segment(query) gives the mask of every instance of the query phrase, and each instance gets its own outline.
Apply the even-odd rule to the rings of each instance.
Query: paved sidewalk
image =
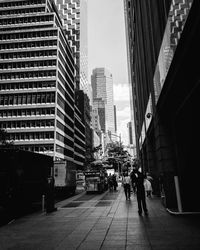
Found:
[[[149,216],[139,216],[137,212],[137,204],[136,197],[132,194],[131,201],[126,201],[122,188],[119,187],[119,191],[110,193],[109,192],[99,195],[82,193],[56,204],[57,211],[46,215],[45,213],[38,213],[21,218],[7,225],[0,228],[0,250],[8,249],[27,250],[71,250],[75,249],[82,250],[112,249],[129,250],[195,250],[200,249],[200,218],[198,215],[192,216],[178,216],[170,215],[162,205],[160,199],[155,197],[146,199],[149,212]]]

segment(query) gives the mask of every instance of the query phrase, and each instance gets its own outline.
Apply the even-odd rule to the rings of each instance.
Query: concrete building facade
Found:
[[[84,91],[89,97],[91,96],[89,84],[88,79],[88,50],[87,45],[88,47],[87,14],[87,0],[54,0],[58,8],[59,14],[61,17],[65,31],[72,49],[75,60],[75,67],[76,71],[75,73],[76,85],[76,89],[80,89]]]
[[[54,1],[48,0],[11,0],[0,2],[0,96],[0,106],[1,128],[7,130],[9,141],[14,141],[14,145],[19,148],[46,154],[53,156],[54,160],[59,159],[63,159],[67,160],[69,166],[74,164],[75,134],[75,116],[76,111],[75,102],[75,70],[73,54],[62,28],[62,23],[57,11]],[[82,164],[80,160],[76,160],[76,164]]]

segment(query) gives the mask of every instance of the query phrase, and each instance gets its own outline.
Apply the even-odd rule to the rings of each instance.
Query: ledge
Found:
[[[196,211],[198,212],[189,212],[191,211],[185,212],[181,212],[169,209],[170,208],[166,208],[166,209],[170,214],[175,215],[200,215],[200,212]]]

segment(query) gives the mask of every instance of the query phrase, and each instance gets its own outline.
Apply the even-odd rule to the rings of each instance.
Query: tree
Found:
[[[121,143],[117,142],[112,142],[107,145],[108,159],[109,165],[112,165],[115,170],[115,171],[119,171],[119,175],[120,174],[122,169],[122,165],[125,159],[127,159],[129,157],[129,153],[125,150],[124,151],[124,147]]]
[[[109,156],[115,155],[119,155],[123,154],[123,149],[124,151],[123,145],[117,142],[114,142],[110,143],[107,145],[108,155]]]
[[[85,167],[87,167],[91,162],[95,161],[94,153],[95,153],[99,152],[102,148],[102,147],[101,143],[99,146],[95,147],[92,148],[92,146],[88,146],[86,147],[85,162]]]

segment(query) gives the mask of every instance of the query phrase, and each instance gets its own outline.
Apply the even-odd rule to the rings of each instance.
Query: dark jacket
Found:
[[[136,171],[138,172],[132,172],[131,176],[132,182],[133,183],[135,183],[137,188],[137,192],[143,192],[144,190],[144,178],[145,178],[144,174],[140,173],[142,172]]]

